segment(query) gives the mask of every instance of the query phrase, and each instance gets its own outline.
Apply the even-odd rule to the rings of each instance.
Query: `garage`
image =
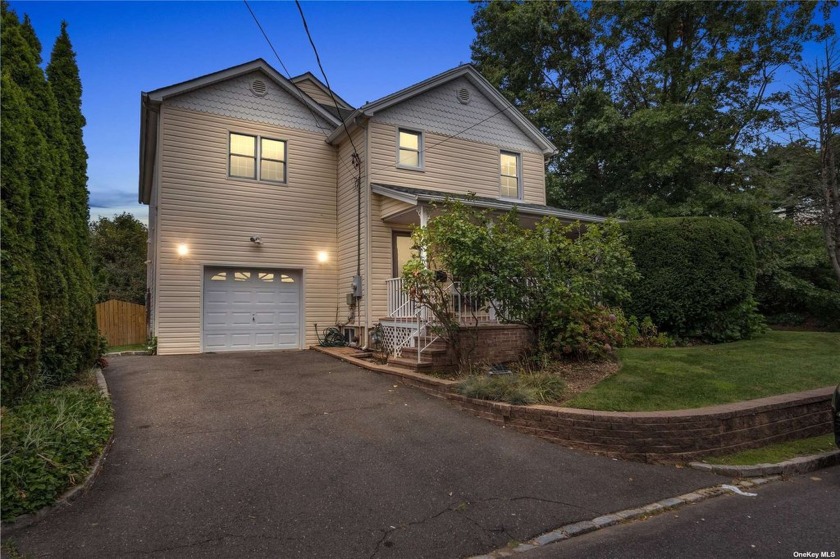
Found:
[[[281,270],[231,267],[227,268],[207,267],[204,272],[202,327],[202,348],[204,352],[257,350],[268,349],[298,349],[300,345],[301,312],[300,308],[302,279],[300,270]]]

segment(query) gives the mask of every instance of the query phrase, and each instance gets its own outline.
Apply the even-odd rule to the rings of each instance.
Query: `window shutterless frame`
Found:
[[[424,170],[424,138],[422,132],[405,128],[398,128],[397,133],[396,166],[400,168],[416,170]]]
[[[500,197],[508,199],[522,199],[521,168],[521,156],[517,153],[504,151],[500,151]]]
[[[287,183],[287,142],[283,140],[253,135],[229,132],[229,159],[228,174],[229,178],[246,179],[283,184]]]

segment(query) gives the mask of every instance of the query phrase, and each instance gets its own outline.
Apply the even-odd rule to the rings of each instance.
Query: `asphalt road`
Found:
[[[617,526],[554,544],[520,555],[521,559],[556,559],[563,558],[614,559],[635,558],[658,559],[760,558],[765,559],[805,557],[822,558],[840,557],[840,465],[832,468],[751,489],[755,497],[728,495],[718,497],[644,520]]]
[[[155,357],[117,357],[105,371],[116,413],[115,441],[101,474],[87,494],[33,526],[2,533],[16,541],[20,551],[32,557],[91,558],[168,557],[443,558],[473,555],[525,540],[564,524],[649,503],[722,482],[720,477],[687,469],[619,461],[571,450],[490,424],[398,382],[311,351]]]

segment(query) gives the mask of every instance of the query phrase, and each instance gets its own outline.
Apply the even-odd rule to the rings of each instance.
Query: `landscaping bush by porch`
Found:
[[[838,357],[840,353],[840,333],[771,331],[754,339],[715,345],[673,348],[626,348],[618,351],[623,366],[620,371],[567,403],[571,407],[612,411],[646,411],[687,409],[754,399],[836,385],[840,380]]]
[[[669,218],[643,220],[623,223],[622,228],[641,279],[630,284],[631,299],[624,307],[626,314],[641,317],[650,316],[660,330],[681,338],[693,338],[713,342],[731,341],[746,338],[761,330],[762,321],[753,298],[756,278],[756,256],[748,231],[735,221],[721,218]]]

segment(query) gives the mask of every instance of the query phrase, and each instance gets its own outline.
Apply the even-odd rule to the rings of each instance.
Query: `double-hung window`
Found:
[[[235,133],[230,133],[229,146],[229,177],[286,183],[286,141],[257,136]]]
[[[424,164],[423,159],[423,136],[421,132],[404,129],[398,129],[398,140],[397,167],[416,169],[422,169]]]
[[[520,177],[521,173],[520,158],[519,154],[501,151],[500,156],[501,198],[521,199],[521,190]]]

